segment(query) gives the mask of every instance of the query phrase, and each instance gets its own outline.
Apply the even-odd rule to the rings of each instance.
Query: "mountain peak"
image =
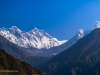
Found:
[[[38,31],[39,29],[35,27],[33,30]]]
[[[13,26],[10,28],[17,28],[17,26]]]
[[[32,32],[36,32],[41,31],[41,30],[35,27],[35,28],[30,31]]]
[[[79,29],[78,33],[77,36],[78,34],[78,39],[82,38],[84,34],[84,30],[83,29]]]
[[[17,26],[11,26],[10,29],[14,29],[17,30],[18,29]]]
[[[37,30],[39,29],[35,27],[34,29]]]
[[[85,31],[83,29],[79,29],[79,32],[82,33]]]
[[[43,29],[39,29],[35,27],[32,31],[34,31],[45,32]]]
[[[17,26],[13,26],[8,29],[16,30],[21,32],[21,31]]]
[[[96,28],[100,28],[100,21],[96,21],[95,24],[95,26]]]
[[[95,23],[91,28],[91,30],[93,30],[97,28],[100,28],[100,21],[96,21]]]

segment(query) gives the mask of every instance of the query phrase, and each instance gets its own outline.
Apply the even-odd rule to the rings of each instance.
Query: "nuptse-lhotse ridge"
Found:
[[[67,40],[64,40],[60,41],[55,38],[54,38],[47,33],[43,30],[42,30],[35,28],[32,30],[28,32],[22,31],[15,26],[10,27],[12,28],[3,28],[5,27],[1,28],[0,29],[0,34],[10,41],[11,42],[18,45],[22,47],[28,48],[32,47],[36,48],[41,49],[43,48],[48,49],[52,47],[59,46],[65,43],[67,43]],[[77,34],[72,38],[75,39],[73,38],[77,39],[73,41],[77,42],[76,41],[83,37],[91,31],[91,30],[87,30],[85,31],[82,29],[80,29]],[[94,26],[92,27],[92,31],[93,29],[97,28],[100,28],[100,22],[98,21],[96,21]]]
[[[22,47],[28,48],[31,47],[38,48],[39,49],[44,48],[48,49],[55,46],[58,46],[68,41],[66,40],[64,40],[60,41],[55,38],[54,38],[47,33],[43,30],[42,30],[35,28],[32,30],[28,32],[26,32],[22,31],[15,26],[10,27],[12,28],[3,28],[5,27],[1,28],[0,29],[0,34],[10,41],[11,42],[18,45]]]

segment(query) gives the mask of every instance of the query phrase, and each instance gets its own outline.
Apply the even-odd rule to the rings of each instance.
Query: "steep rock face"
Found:
[[[28,64],[24,62],[22,62],[16,59],[10,55],[5,52],[5,51],[0,49],[0,75],[23,75],[21,74],[28,75],[49,75],[36,69],[32,67]]]
[[[92,32],[82,38],[83,39],[78,40],[78,42],[72,46],[70,47],[66,50],[62,52],[53,58],[51,59],[46,63],[43,65],[42,63],[43,67],[40,69],[46,72],[51,74],[51,75],[55,74],[56,75],[79,75],[84,72],[88,70],[88,69],[92,67],[100,61],[100,28],[97,29],[93,30]]]
[[[43,48],[48,49],[55,46],[58,46],[66,42],[67,42],[67,40],[59,41],[55,38],[54,38],[47,33],[43,30],[42,30],[35,28],[32,30],[28,32],[26,32],[22,31],[15,26],[10,27],[12,28],[0,28],[0,34],[13,43],[18,45],[22,47],[28,48],[32,47],[40,49]]]

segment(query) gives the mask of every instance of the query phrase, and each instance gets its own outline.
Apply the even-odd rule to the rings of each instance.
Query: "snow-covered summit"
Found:
[[[95,23],[95,27],[93,28],[100,28],[100,21],[96,21]]]
[[[78,34],[78,39],[82,38],[84,34],[84,30],[83,29],[79,29]]]
[[[20,29],[15,26],[10,27],[12,28],[3,28],[5,27],[1,28],[0,29],[0,34],[10,41],[14,43],[15,44],[19,45],[19,46],[27,48],[34,47],[39,49],[44,48],[48,49],[55,46],[58,46],[68,41],[66,40],[64,40],[60,41],[55,38],[54,38],[47,33],[43,30],[37,29],[36,27],[32,30],[28,32],[21,31]]]
[[[16,27],[18,26],[13,26],[9,28],[8,29],[16,31],[23,32],[18,28]],[[7,29],[6,27],[5,29]]]
[[[95,23],[91,28],[91,30],[93,30],[97,28],[100,28],[100,21],[96,21]]]
[[[76,38],[77,36],[77,40],[83,37],[89,33],[93,30],[97,28],[100,28],[100,21],[96,21],[95,23],[90,30],[86,30],[80,29],[79,30],[75,36]]]

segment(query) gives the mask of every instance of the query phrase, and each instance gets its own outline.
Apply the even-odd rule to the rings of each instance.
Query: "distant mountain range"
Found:
[[[90,30],[86,30],[80,29],[70,40],[66,41],[67,40],[61,41],[59,41],[48,34],[42,30],[36,28],[28,32],[26,32],[22,31],[15,26],[13,26],[10,28],[0,28],[0,48],[2,49],[9,54],[18,59],[22,61],[24,61],[31,64],[32,66],[36,66],[39,69],[45,72],[50,74],[51,75],[85,75],[98,73],[99,75],[99,67],[96,66],[99,65],[100,57],[100,40],[99,42],[100,36],[100,22],[98,21],[96,21],[94,26]]]
[[[28,32],[26,32],[22,31],[15,26],[13,26],[10,28],[0,28],[0,34],[6,38],[6,39],[15,44],[19,46],[23,47],[23,49],[28,51],[29,52],[31,56],[40,56],[44,57],[53,56],[58,54],[68,48],[75,44],[78,40],[82,38],[86,35],[90,33],[93,29],[98,28],[100,27],[100,22],[98,21],[96,21],[94,26],[89,30],[78,29],[80,30],[69,40],[68,41],[66,40],[59,41],[55,38],[54,38],[47,33],[43,30],[42,30],[35,28],[32,30]]]
[[[28,48],[33,47],[38,49],[42,49],[43,48],[48,49],[55,46],[58,46],[68,41],[66,40],[64,40],[60,41],[55,38],[54,38],[47,33],[43,30],[42,30],[35,28],[32,30],[28,32],[26,32],[22,31],[15,26],[10,27],[12,28],[3,28],[5,27],[1,28],[0,29],[0,34],[10,41],[11,42],[18,45],[22,47]]]
[[[48,75],[48,74],[40,71],[32,67],[30,67],[32,66],[24,62],[22,62],[16,59],[10,55],[5,52],[5,51],[0,49],[0,75],[24,75],[22,74],[27,75]]]
[[[26,32],[22,31],[15,26],[10,27],[12,28],[0,28],[0,34],[6,38],[6,39],[15,44],[19,46],[24,48],[24,50],[26,50],[31,53],[29,54],[32,56],[46,56],[44,57],[55,55],[66,49],[76,43],[77,41],[78,40],[83,37],[83,36],[87,33],[83,31],[85,30],[80,29],[77,33],[72,39],[68,41],[68,42],[67,44],[67,40],[59,41],[55,38],[54,38],[47,33],[43,30],[42,30],[35,28],[32,30],[28,32]]]

